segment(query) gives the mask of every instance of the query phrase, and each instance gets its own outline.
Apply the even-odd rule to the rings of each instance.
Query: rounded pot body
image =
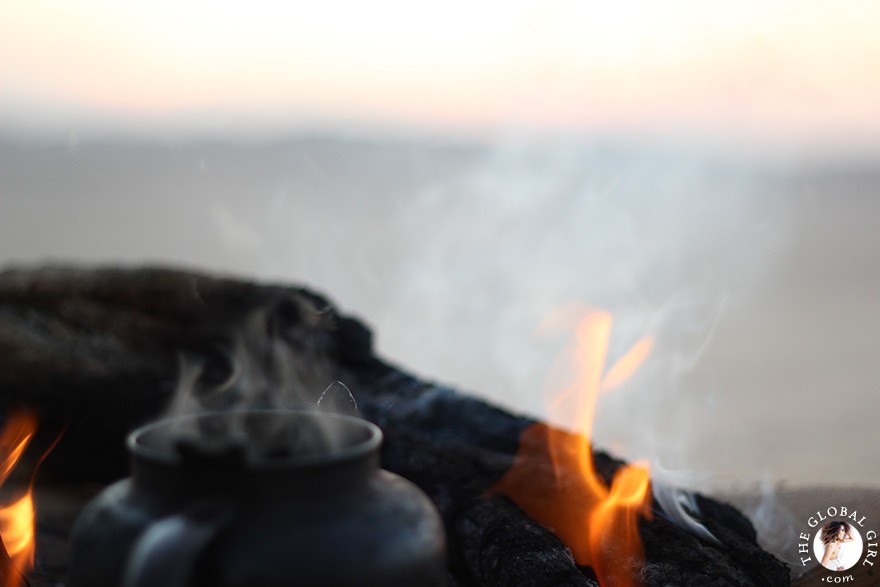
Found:
[[[174,587],[389,586],[440,586],[445,584],[445,549],[442,523],[431,501],[411,482],[379,468],[378,451],[382,432],[366,420],[309,412],[256,411],[245,414],[205,414],[188,419],[168,420],[139,429],[128,438],[133,464],[133,476],[109,487],[84,508],[75,525],[71,540],[70,586],[75,587]],[[240,443],[226,441],[243,430],[255,431],[265,446],[254,452],[252,436]],[[192,425],[201,430],[195,443],[180,440],[189,433],[180,431]],[[327,434],[327,440],[300,442],[296,439]],[[281,448],[276,445],[279,435],[284,437]]]

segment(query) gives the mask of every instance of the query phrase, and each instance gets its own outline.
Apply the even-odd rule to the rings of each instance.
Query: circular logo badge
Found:
[[[845,571],[858,564],[863,552],[863,543],[861,535],[853,524],[840,520],[830,521],[819,527],[813,540],[813,552],[817,561],[828,570],[835,571]]]

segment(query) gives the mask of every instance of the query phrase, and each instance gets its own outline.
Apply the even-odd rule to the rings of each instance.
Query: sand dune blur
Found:
[[[626,388],[599,403],[596,441],[628,457],[652,459],[686,484],[729,485],[765,479],[804,483],[880,485],[873,422],[880,408],[880,273],[877,269],[880,167],[810,160],[766,162],[704,155],[697,149],[634,146],[611,142],[560,142],[538,145],[511,139],[498,144],[301,137],[266,145],[71,142],[56,146],[6,142],[0,146],[0,265],[63,262],[129,264],[160,263],[310,285],[373,325],[382,354],[424,375],[479,393],[509,408],[542,416],[545,374],[565,340],[540,336],[535,329],[549,314],[572,303],[605,306],[618,316],[619,350],[649,331],[658,334],[655,354]]]

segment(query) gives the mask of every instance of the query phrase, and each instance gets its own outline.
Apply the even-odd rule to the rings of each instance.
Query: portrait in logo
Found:
[[[813,543],[813,549],[817,560],[826,568],[833,571],[844,571],[854,566],[859,560],[862,554],[863,546],[862,538],[855,526],[844,521],[836,520],[824,524],[816,534]]]

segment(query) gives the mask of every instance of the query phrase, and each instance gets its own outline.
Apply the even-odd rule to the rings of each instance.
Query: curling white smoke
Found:
[[[465,171],[412,195],[394,216],[393,232],[403,231],[406,250],[386,279],[388,297],[378,315],[379,343],[386,353],[423,372],[439,375],[513,409],[544,417],[544,377],[566,341],[542,338],[535,329],[551,313],[575,302],[608,309],[616,320],[609,354],[612,360],[647,332],[657,336],[653,354],[623,391],[601,397],[594,432],[595,443],[629,458],[649,458],[676,470],[712,464],[701,452],[705,424],[725,417],[712,407],[719,391],[711,373],[701,372],[700,360],[728,304],[735,303],[772,263],[773,251],[785,239],[785,231],[767,231],[768,216],[754,178],[741,167],[719,164],[698,153],[616,147],[565,141],[553,143],[512,140],[475,156]]]
[[[319,350],[319,326],[323,313],[313,307],[303,298],[291,298],[254,310],[241,321],[231,319],[218,325],[214,336],[201,343],[204,348],[181,353],[178,384],[166,415],[162,441],[174,445],[182,441],[193,450],[245,450],[254,455],[269,453],[290,455],[304,452],[330,452],[345,444],[337,419],[295,420],[305,427],[301,430],[291,429],[289,410],[316,411],[357,416],[357,405],[348,387],[341,380],[326,384],[332,374],[325,354]],[[205,414],[214,414],[208,418],[194,418]]]

